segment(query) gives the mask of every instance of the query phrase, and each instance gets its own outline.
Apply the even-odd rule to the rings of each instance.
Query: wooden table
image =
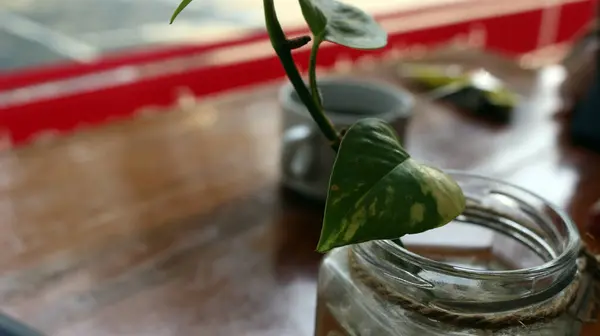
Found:
[[[136,119],[43,144],[0,153],[0,309],[52,335],[161,335],[189,335],[310,336],[314,331],[315,281],[320,254],[313,252],[318,237],[320,209],[281,191],[278,184],[278,160],[281,120],[274,86],[227,96],[198,108],[183,101],[179,112],[142,114]],[[437,104],[418,99],[415,116],[408,135],[408,147],[413,156],[445,168],[472,170],[517,183],[566,208],[578,224],[583,225],[590,205],[600,197],[600,156],[559,144],[560,126],[551,118],[558,104],[554,93],[560,76],[555,68],[536,75],[507,64],[500,74],[523,91],[526,97],[513,125],[505,128],[491,127]],[[588,326],[585,335],[599,335],[600,325]],[[492,67],[502,63],[491,61]]]

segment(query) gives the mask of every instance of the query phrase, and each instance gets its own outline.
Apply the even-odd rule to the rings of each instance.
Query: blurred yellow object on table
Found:
[[[401,76],[429,90],[428,94],[431,99],[448,101],[461,109],[497,122],[510,122],[513,108],[518,104],[518,96],[514,93],[500,80],[484,69],[465,69],[457,65],[408,64],[401,69]]]

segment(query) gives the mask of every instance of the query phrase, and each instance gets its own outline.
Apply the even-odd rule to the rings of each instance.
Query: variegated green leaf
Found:
[[[324,252],[336,247],[373,240],[399,238],[405,235],[418,233],[441,226],[451,221],[464,210],[465,200],[461,189],[453,179],[439,170],[418,163],[403,149],[392,127],[379,119],[363,119],[349,128],[343,139],[333,168],[326,206],[323,226],[317,251]]]
[[[303,15],[316,40],[325,40],[355,49],[376,49],[384,47],[387,43],[387,34],[373,18],[368,14],[353,6],[342,3],[335,0],[299,0]]]

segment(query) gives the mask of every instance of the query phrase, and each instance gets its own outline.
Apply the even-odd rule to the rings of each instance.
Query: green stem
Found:
[[[322,103],[320,95],[318,88],[316,75],[317,57],[319,47],[323,40],[322,36],[320,34],[319,36],[315,36],[313,42],[310,55],[309,68],[309,82],[311,90],[312,95],[315,102],[320,109],[322,109]]]
[[[300,99],[306,107],[317,125],[326,138],[330,141],[331,146],[336,152],[339,147],[341,139],[330,120],[325,115],[322,109],[317,105],[299,72],[296,66],[287,41],[288,41],[278,20],[276,14],[273,0],[263,0],[266,27],[273,47],[282,64],[285,71],[290,81],[297,93]]]

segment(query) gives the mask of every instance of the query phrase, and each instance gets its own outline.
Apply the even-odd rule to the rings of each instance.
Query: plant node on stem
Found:
[[[311,41],[311,37],[307,35],[287,40],[287,45],[290,50],[298,49],[304,46],[310,42]]]
[[[311,94],[297,68],[291,53],[291,49],[289,43],[277,18],[273,0],[263,0],[265,18],[266,26],[271,43],[276,53],[282,64],[287,76],[297,93],[300,99],[306,107],[317,125],[323,134],[329,141],[333,149],[337,152],[341,141],[341,138],[331,122],[325,115],[320,105],[316,103],[319,99],[318,92],[314,98]]]

